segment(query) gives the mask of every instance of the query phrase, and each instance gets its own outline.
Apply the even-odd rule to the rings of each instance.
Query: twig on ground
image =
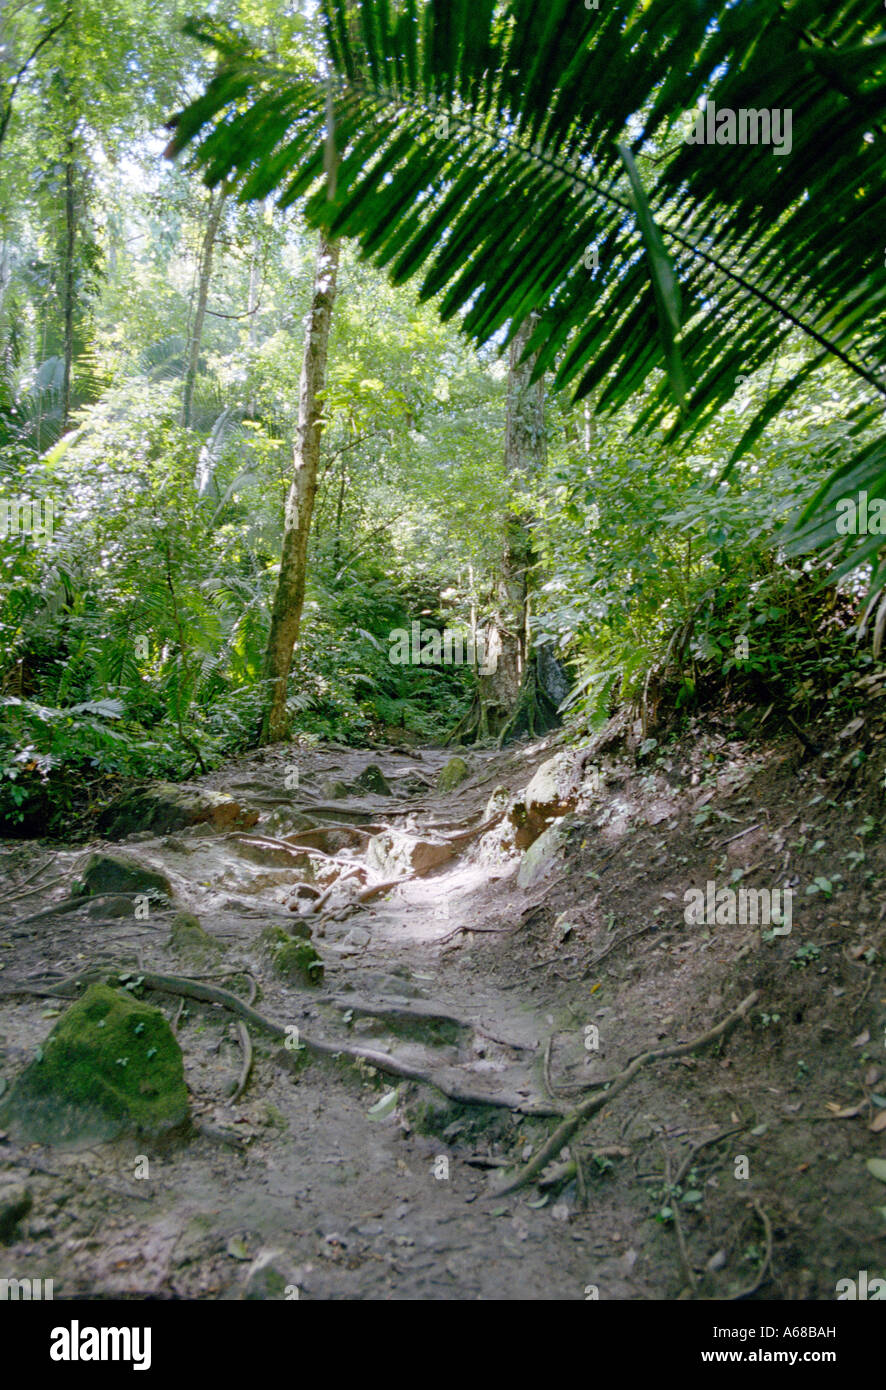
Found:
[[[677,1181],[672,1181],[670,1155],[666,1144],[662,1141],[660,1145],[665,1163],[665,1181],[667,1186],[668,1200],[671,1209],[675,1233],[677,1238],[681,1268],[685,1282],[695,1292],[697,1288],[697,1282],[689,1258],[677,1202],[674,1195],[675,1189],[678,1185]]]
[[[436,939],[432,944],[438,946],[447,943],[460,933],[499,934],[510,934],[521,929],[521,926],[499,928],[462,925],[457,927],[442,937]]]
[[[771,1223],[768,1216],[756,1198],[753,1198],[753,1207],[763,1225],[766,1239],[766,1247],[763,1260],[755,1280],[749,1286],[733,1296],[729,1301],[737,1301],[751,1296],[762,1285],[767,1271],[770,1267],[773,1244],[773,1236]]]
[[[759,828],[762,823],[756,823],[718,843],[716,847],[721,848],[741,838]]]
[[[617,948],[638,937],[656,929],[659,924],[657,921],[653,921],[632,932],[618,938],[588,963],[580,979],[586,979],[607,956]]]
[[[573,1134],[595,1113],[609,1103],[632,1082],[639,1071],[650,1061],[685,1055],[722,1037],[745,1016],[759,998],[759,992],[755,990],[734,1010],[719,1023],[696,1038],[684,1043],[648,1051],[634,1059],[624,1071],[612,1080],[607,1089],[596,1091],[578,1106],[557,1128],[554,1133],[512,1182],[489,1196],[497,1198],[516,1191],[530,1183],[546,1165],[570,1140]]]
[[[691,1145],[690,1150],[680,1167],[674,1179],[674,1184],[678,1186],[694,1164],[698,1153],[703,1149],[717,1143],[722,1139],[741,1132],[746,1128],[747,1124],[737,1124],[716,1133],[710,1137]]]

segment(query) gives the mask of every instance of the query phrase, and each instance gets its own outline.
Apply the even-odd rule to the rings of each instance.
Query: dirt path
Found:
[[[6,843],[1,849],[10,905],[0,961],[0,1074],[9,1079],[33,1055],[63,1004],[12,992],[19,985],[94,967],[182,974],[245,991],[247,973],[260,987],[256,1008],[329,1049],[364,1049],[435,1082],[430,1086],[339,1055],[305,1058],[252,1027],[255,1063],[242,1096],[231,1099],[243,1061],[235,1019],[223,1009],[190,1001],[177,1022],[198,1133],[150,1152],[132,1142],[70,1153],[0,1142],[0,1168],[29,1186],[33,1210],[0,1254],[0,1276],[54,1278],[56,1296],[276,1297],[465,1299],[649,1299],[701,1292],[729,1298],[759,1286],[759,1297],[833,1297],[834,1277],[883,1264],[881,1192],[864,1163],[885,1149],[877,1129],[884,1012],[881,929],[872,910],[840,942],[869,952],[828,951],[829,913],[817,909],[774,954],[742,929],[691,934],[682,924],[683,887],[728,861],[731,868],[785,852],[777,837],[796,794],[790,758],[763,763],[736,745],[711,779],[696,775],[706,750],[698,742],[656,775],[608,758],[606,785],[580,804],[569,834],[535,882],[517,883],[520,855],[500,808],[555,751],[553,742],[467,755],[470,777],[447,794],[435,789],[449,752],[329,749],[253,754],[202,780],[260,816],[248,830],[197,825],[159,837],[145,832],[113,846],[169,878],[175,906],[136,920],[129,901],[113,894],[51,917],[36,915],[66,899],[88,850]],[[501,1199],[493,1191],[539,1151],[558,1119],[642,1052],[701,1035],[755,989],[762,1003],[716,1047],[649,1066],[594,1119],[535,1185]],[[278,977],[263,930],[308,925],[325,966],[322,984],[310,989]],[[181,908],[193,912],[224,952],[200,969],[170,946],[170,923]],[[742,795],[767,805],[760,827],[721,847],[751,812],[736,813]],[[152,995],[176,1019],[183,1001]]]

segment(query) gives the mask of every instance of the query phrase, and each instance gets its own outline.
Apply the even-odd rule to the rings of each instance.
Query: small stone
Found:
[[[287,1289],[295,1287],[295,1280],[285,1273],[285,1255],[279,1250],[267,1249],[260,1252],[248,1270],[242,1297],[246,1300],[280,1300],[286,1297]]]
[[[358,927],[353,927],[348,932],[344,938],[342,944],[361,948],[367,945],[371,939],[371,934],[368,930]]]

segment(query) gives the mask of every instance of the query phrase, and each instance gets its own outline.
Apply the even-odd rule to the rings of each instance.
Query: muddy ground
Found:
[[[436,788],[451,752],[434,749],[269,748],[197,781],[228,793],[259,819],[247,830],[201,823],[163,836],[144,831],[115,844],[1,843],[5,905],[0,943],[0,1075],[7,1086],[45,1039],[65,1001],[26,992],[88,969],[177,973],[251,995],[261,1013],[328,1047],[326,1055],[296,1051],[250,1026],[254,1060],[243,1094],[231,1099],[244,1063],[236,1018],[220,1006],[149,993],[175,1023],[185,1060],[194,1127],[149,1147],[134,1140],[67,1152],[0,1138],[0,1177],[25,1183],[33,1206],[0,1248],[0,1277],[53,1278],[55,1297],[386,1299],[833,1299],[838,1278],[886,1274],[886,1188],[866,1165],[886,1155],[886,922],[881,741],[875,734],[861,770],[850,757],[856,732],[814,757],[791,734],[748,742],[702,720],[677,741],[639,755],[605,736],[588,749],[583,781],[554,851],[518,884],[522,851],[502,810],[561,747],[557,739],[465,754],[470,776],[448,793]],[[751,926],[685,925],[684,892],[707,882],[794,887],[792,932],[778,937]],[[174,901],[137,920],[125,898],[104,896],[56,914],[91,851],[109,847],[167,875]],[[312,988],[275,975],[262,929],[307,924],[324,963],[323,981]],[[561,1118],[594,1094],[602,1101],[566,1147],[523,1189],[496,1196],[539,1152]],[[751,998],[743,1016],[709,1045],[647,1062],[608,1101],[601,1089],[640,1054],[700,1037]],[[170,924],[186,907],[222,949],[199,969],[170,946]],[[357,826],[313,838],[328,857],[292,855],[306,828]],[[370,764],[382,772],[390,794],[354,785]],[[402,844],[424,846],[409,864],[382,835],[391,826]],[[376,1054],[374,1061],[335,1053],[337,1046]]]

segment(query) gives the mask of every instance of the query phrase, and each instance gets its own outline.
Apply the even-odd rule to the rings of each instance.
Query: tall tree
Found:
[[[529,631],[530,607],[530,578],[535,559],[532,537],[532,516],[524,509],[510,512],[505,521],[500,562],[494,580],[492,611],[485,630],[484,659],[478,671],[478,691],[470,710],[451,737],[461,742],[492,737],[500,741],[524,732],[535,733],[556,723],[556,708],[539,673],[537,657],[531,651]],[[520,326],[510,344],[504,447],[504,467],[511,495],[524,493],[540,473],[545,461],[544,379],[531,380],[538,356],[527,350],[538,320],[533,313]]]
[[[305,325],[305,338],[299,390],[299,412],[292,477],[287,498],[279,580],[273,602],[264,673],[269,686],[260,735],[261,742],[281,740],[287,733],[286,694],[294,647],[299,634],[306,582],[308,542],[316,492],[322,432],[324,424],[322,395],[325,388],[331,316],[335,299],[340,243],[321,234],[318,250],[312,299]]]
[[[228,185],[224,184],[210,194],[205,225],[198,262],[196,299],[190,330],[183,394],[181,424],[187,429],[191,423],[193,396],[198,371],[200,350],[205,319],[216,243],[226,200],[230,190]]]

